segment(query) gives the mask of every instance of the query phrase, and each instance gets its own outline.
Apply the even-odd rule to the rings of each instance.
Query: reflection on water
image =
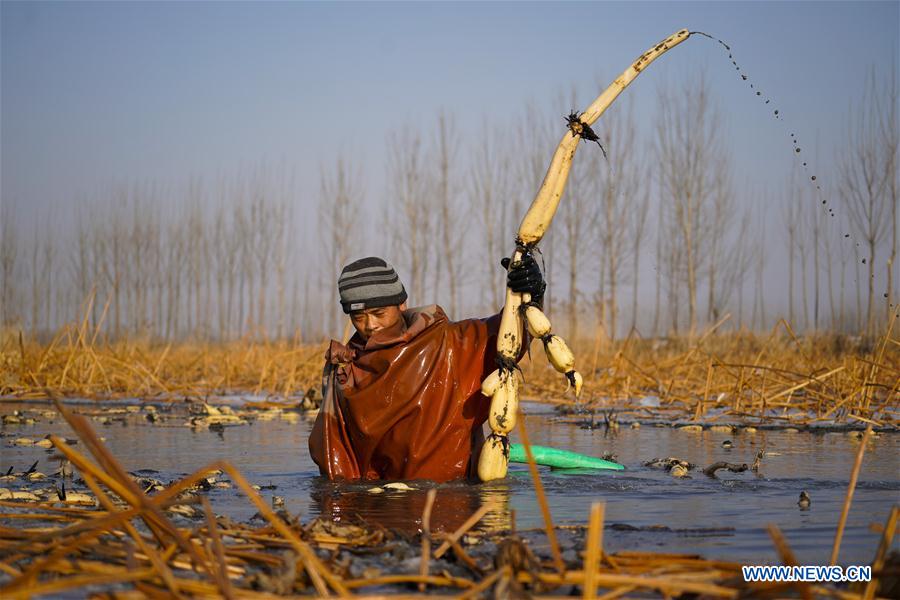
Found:
[[[437,492],[431,514],[431,530],[451,532],[463,525],[469,516],[485,504],[490,504],[492,508],[480,522],[479,529],[483,531],[505,531],[511,528],[509,484],[504,481],[488,484],[474,485],[463,482],[452,482],[438,485],[430,482],[412,481],[407,483],[414,489],[406,491],[386,489],[378,494],[370,491],[376,485],[372,483],[331,483],[321,478],[315,478],[311,486],[312,512],[337,521],[346,520],[353,522],[360,519],[387,528],[410,534],[418,533],[421,529],[421,516],[424,511],[428,489],[435,488]]]
[[[822,564],[827,561],[858,442],[846,433],[724,432],[691,432],[645,426],[637,430],[624,427],[614,436],[551,420],[543,407],[528,407],[531,442],[596,455],[612,451],[627,468],[622,472],[573,472],[540,470],[556,524],[585,524],[591,502],[605,500],[607,532],[603,541],[608,552],[630,549],[699,553],[718,558],[759,562],[776,558],[764,526],[777,523],[803,564]],[[160,411],[161,420],[151,426],[139,413],[105,425],[92,418],[95,429],[128,470],[151,469],[158,471],[154,476],[168,483],[217,459],[227,459],[256,484],[267,499],[274,494],[286,498],[286,509],[307,521],[319,515],[353,521],[359,518],[409,533],[418,531],[429,482],[408,482],[413,491],[375,494],[367,491],[376,484],[326,482],[319,477],[306,449],[311,422],[291,416],[226,429],[222,434],[183,427],[185,415]],[[474,485],[458,482],[439,485],[432,516],[432,530],[453,531],[486,501],[497,505],[480,524],[481,529],[508,530],[514,510],[518,530],[544,526],[526,465],[511,465],[509,476],[503,481]],[[869,563],[880,537],[868,525],[885,521],[891,505],[900,501],[900,435],[883,434],[868,447],[845,533],[840,558],[842,564]],[[39,459],[38,469],[50,475],[56,469],[45,449],[10,445],[14,437],[42,437],[49,432],[74,437],[64,422],[39,419],[34,425],[4,425],[0,470],[23,470]],[[767,451],[759,474],[721,472],[715,480],[693,470],[690,478],[678,480],[642,464],[652,458],[673,456],[703,466],[719,461],[749,464],[762,447]],[[213,489],[208,493],[216,511],[243,521],[257,511],[234,489]],[[16,409],[49,410],[46,405],[0,403],[0,415]],[[801,510],[796,501],[804,489],[811,496],[810,510]],[[725,439],[733,441],[730,449],[722,446]]]

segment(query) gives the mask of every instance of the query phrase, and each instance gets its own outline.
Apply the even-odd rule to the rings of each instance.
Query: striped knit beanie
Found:
[[[378,307],[398,305],[406,301],[407,295],[406,291],[393,267],[381,258],[375,257],[368,257],[356,261],[344,267],[338,281],[340,300],[344,312],[348,314],[352,311]]]

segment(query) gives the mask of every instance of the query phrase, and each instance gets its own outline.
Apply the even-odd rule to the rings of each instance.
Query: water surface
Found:
[[[585,524],[592,501],[606,501],[605,549],[611,552],[624,549],[700,553],[704,556],[753,563],[777,560],[765,528],[769,522],[779,525],[802,564],[827,564],[858,441],[846,433],[735,432],[693,432],[650,426],[632,429],[624,425],[614,434],[601,429],[589,430],[558,420],[542,405],[530,405],[528,423],[531,442],[596,455],[615,452],[626,471],[568,472],[540,468],[555,524]],[[216,432],[185,427],[186,413],[180,407],[152,425],[142,412],[117,415],[106,425],[96,415],[90,421],[128,471],[155,470],[153,476],[167,483],[215,460],[230,460],[267,497],[284,496],[286,509],[307,521],[320,515],[344,519],[360,518],[413,533],[417,528],[429,483],[410,482],[416,491],[370,494],[371,483],[332,484],[321,479],[307,452],[307,439],[313,422],[294,413]],[[868,445],[843,540],[840,558],[841,564],[869,564],[880,537],[869,524],[885,522],[891,506],[900,501],[900,435],[885,433]],[[499,509],[485,517],[483,529],[509,529],[513,513],[518,530],[544,526],[526,465],[511,465],[509,476],[501,481],[475,485],[458,482],[439,485],[431,528],[453,530],[485,501],[495,502]],[[52,475],[56,467],[43,448],[11,445],[15,437],[39,438],[49,433],[76,437],[60,417],[50,418],[51,406],[0,401],[0,415],[16,410],[37,411],[35,424],[6,424],[2,430],[0,470],[25,470],[37,459],[39,470]],[[704,467],[718,461],[749,464],[763,445],[768,450],[758,474],[721,472],[714,479],[692,470],[690,478],[674,479],[663,471],[642,466],[652,458],[673,456]],[[247,520],[257,511],[234,489],[214,489],[209,494],[216,512]],[[796,504],[802,489],[813,498],[807,511]],[[96,412],[96,404],[77,404],[76,411]],[[726,438],[734,443],[730,450],[721,446]]]

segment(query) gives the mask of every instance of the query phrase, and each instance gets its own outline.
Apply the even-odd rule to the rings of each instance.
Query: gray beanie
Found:
[[[406,301],[407,297],[406,291],[393,267],[381,258],[375,257],[368,257],[356,261],[344,267],[338,281],[340,300],[344,312],[348,314],[353,311],[379,307],[399,305]]]

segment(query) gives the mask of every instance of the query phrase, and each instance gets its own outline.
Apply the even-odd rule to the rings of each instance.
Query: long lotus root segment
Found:
[[[507,471],[508,451],[508,440],[506,436],[515,426],[515,414],[518,402],[518,385],[514,373],[516,359],[521,348],[523,332],[526,326],[531,335],[543,340],[547,356],[554,368],[565,375],[579,397],[583,383],[583,377],[574,370],[574,355],[562,339],[551,333],[550,322],[538,307],[529,304],[530,295],[516,293],[507,288],[497,342],[497,357],[500,368],[485,379],[481,392],[492,398],[489,422],[493,432],[485,442],[478,464],[478,476],[484,481],[505,477]],[[584,132],[599,118],[618,96],[646,67],[663,54],[688,38],[691,33],[686,29],[682,29],[658,43],[642,54],[575,119],[570,118],[570,125],[557,147],[540,188],[520,225],[517,235],[516,247],[509,264],[518,262],[526,251],[535,249],[552,221],[563,193],[574,156]]]

